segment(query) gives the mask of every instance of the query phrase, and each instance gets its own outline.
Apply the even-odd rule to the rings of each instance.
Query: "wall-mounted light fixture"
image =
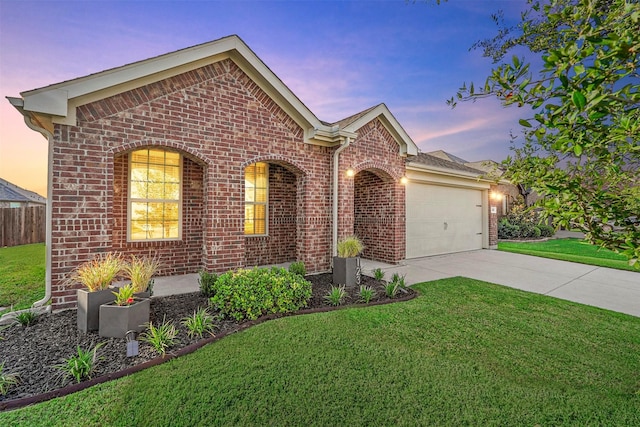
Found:
[[[404,177],[401,177],[400,182],[402,185],[406,185],[408,182],[408,178],[406,176],[402,176]]]
[[[492,191],[490,194],[490,198],[495,201],[501,201],[503,198],[503,194],[499,192]]]
[[[347,169],[346,173],[347,177],[353,177],[355,175],[355,171],[351,168]]]

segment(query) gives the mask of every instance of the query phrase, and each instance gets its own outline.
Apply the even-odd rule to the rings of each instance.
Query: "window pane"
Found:
[[[245,219],[249,220],[250,219],[252,220],[254,217],[254,205],[247,204],[249,205],[245,205]]]
[[[165,223],[165,233],[164,237],[167,238],[178,238],[179,236],[179,223],[176,221],[168,221],[166,222]]]
[[[140,163],[144,163],[144,164],[148,163],[148,150],[136,150],[138,151],[134,151],[131,155],[131,160],[133,164],[135,162]]]
[[[255,220],[255,229],[254,233],[257,234],[266,234],[266,224],[265,226],[266,221],[264,220]]]
[[[149,221],[162,222],[164,215],[164,204],[162,203],[148,203],[148,215]]]
[[[145,221],[131,221],[131,240],[142,240],[150,238],[151,234],[150,233],[150,228]]]
[[[179,219],[179,204],[177,203],[165,203],[164,217],[165,221],[170,221],[175,222],[177,223]]]
[[[266,165],[261,167],[257,167],[256,170],[256,187],[266,189],[267,187],[267,182],[268,178],[266,169]]]
[[[169,151],[165,151],[165,165],[180,166],[180,154]]]
[[[145,198],[150,199],[163,199],[164,193],[164,184],[162,183],[148,183],[147,186],[148,190],[147,194]]]
[[[163,150],[150,149],[149,152],[149,161],[148,159],[149,164],[162,165],[164,165],[165,161],[165,151]]]
[[[154,165],[150,164],[148,167],[148,180],[152,182],[163,182],[164,180],[164,166],[162,165]]]
[[[165,182],[168,182],[179,183],[180,179],[180,168],[178,167],[169,166],[165,167]]]
[[[255,201],[261,203],[266,203],[267,201],[267,190],[265,189],[256,189]]]
[[[131,183],[131,193],[130,197],[136,199],[142,199],[147,198],[148,186],[147,182],[133,181]]]
[[[164,199],[171,200],[179,200],[180,192],[180,187],[179,183],[171,183],[169,184],[165,184],[164,187]]]
[[[137,181],[148,181],[147,164],[132,163],[131,166],[131,179]]]
[[[264,205],[255,205],[254,208],[255,212],[254,213],[254,219],[258,220],[259,219],[264,220],[266,217],[266,206]]]
[[[178,153],[166,151],[165,154],[165,164],[168,165],[179,166],[180,164],[180,154]]]
[[[147,203],[133,202],[131,204],[131,217],[132,221],[138,221],[138,222],[147,220]]]

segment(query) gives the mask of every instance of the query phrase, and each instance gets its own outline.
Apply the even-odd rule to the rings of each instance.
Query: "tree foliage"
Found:
[[[631,263],[640,268],[640,191],[639,169],[640,165],[640,77],[638,70],[640,47],[640,2],[628,0],[562,0],[530,1],[528,10],[522,14],[520,22],[514,27],[504,27],[500,14],[493,15],[500,28],[496,37],[474,44],[497,63],[482,88],[464,85],[448,103],[454,108],[458,101],[476,100],[487,97],[496,97],[506,106],[526,107],[520,120],[525,141],[512,144],[513,155],[504,162],[508,179],[531,188],[542,196],[538,203],[546,216],[552,217],[555,225],[582,229],[592,242],[627,255]],[[508,62],[502,59],[515,47],[526,47],[543,61],[540,69],[532,71],[532,64],[515,55]]]

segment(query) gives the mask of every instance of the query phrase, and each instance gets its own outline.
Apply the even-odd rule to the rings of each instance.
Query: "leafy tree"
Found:
[[[520,121],[524,137],[522,144],[512,140],[513,154],[504,163],[507,169],[505,177],[532,189],[542,196],[538,203],[546,216],[552,217],[555,226],[576,227],[584,231],[591,242],[627,255],[631,264],[640,267],[640,145],[640,77],[638,70],[640,47],[640,2],[631,0],[549,0],[544,2],[529,0],[529,8],[516,26],[506,27],[500,14],[493,16],[500,29],[496,37],[474,44],[497,63],[482,88],[464,85],[448,102],[453,108],[458,101],[476,100],[487,97],[496,97],[506,106],[530,107]],[[530,63],[514,55],[510,61],[500,62],[515,47],[526,47],[543,61],[540,69],[534,72]]]

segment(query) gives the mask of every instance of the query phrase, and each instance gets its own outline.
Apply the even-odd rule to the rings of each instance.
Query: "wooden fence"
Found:
[[[0,247],[9,246],[15,246],[33,243],[45,242],[46,224],[46,206],[37,206],[35,207],[7,208],[0,208]]]

